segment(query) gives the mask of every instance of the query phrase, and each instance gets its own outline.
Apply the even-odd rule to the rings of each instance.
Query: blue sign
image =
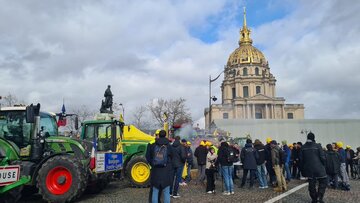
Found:
[[[105,171],[113,171],[122,169],[123,165],[123,157],[122,153],[105,153]]]

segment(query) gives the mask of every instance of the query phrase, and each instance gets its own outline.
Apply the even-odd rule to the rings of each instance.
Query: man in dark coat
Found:
[[[275,172],[273,168],[271,157],[271,148],[270,143],[272,140],[271,138],[267,138],[266,141],[267,144],[265,146],[265,163],[268,174],[269,174],[270,184],[272,184],[272,186],[275,186],[276,184],[276,177]]]
[[[315,135],[310,132],[307,136],[307,140],[305,144],[301,148],[300,155],[299,153],[301,173],[304,177],[308,177],[309,186],[308,190],[313,203],[318,202],[322,203],[326,188],[327,184],[327,176],[325,168],[326,158],[325,154],[320,144],[315,142]],[[316,184],[318,180],[319,185],[317,190],[316,188]]]
[[[265,155],[265,147],[261,142],[260,140],[256,139],[254,145],[254,147],[258,153],[258,159],[256,160],[257,164],[257,174],[259,181],[260,188],[263,189],[268,188],[267,179],[266,179]]]
[[[252,144],[252,140],[248,139],[247,138],[245,146],[241,151],[240,155],[241,161],[243,164],[243,174],[242,181],[240,187],[243,187],[245,184],[247,177],[248,172],[250,171],[250,184],[249,188],[252,188],[254,183],[255,174],[257,169],[257,165],[256,161],[259,157],[257,152],[255,148],[254,148]]]
[[[354,178],[353,161],[354,156],[355,158],[355,154],[354,149],[353,151],[349,145],[347,145],[346,148],[345,153],[346,151],[346,170],[349,176],[350,173],[351,175],[351,177]],[[350,167],[350,172],[349,170]]]
[[[172,145],[173,149],[173,159],[172,157],[173,170],[174,174],[173,175],[173,184],[171,188],[170,189],[170,194],[171,194],[173,198],[178,198],[180,197],[178,193],[179,185],[182,179],[182,174],[184,167],[184,166],[186,159],[186,152],[185,148],[180,142],[180,137],[176,135],[175,140]]]
[[[152,196],[152,203],[157,203],[158,199],[159,191],[162,190],[164,195],[164,201],[165,203],[170,202],[170,190],[172,174],[172,165],[173,151],[168,139],[166,137],[166,131],[162,130],[159,133],[159,137],[160,138],[156,139],[155,143],[147,146],[151,148],[147,151],[146,156],[147,160],[151,166],[151,170],[150,181],[153,191]],[[162,167],[158,166],[153,166],[153,161],[155,154],[155,149],[156,145],[165,146],[166,146],[167,150],[167,162],[166,166]]]
[[[201,141],[199,146],[195,149],[194,155],[197,159],[198,169],[198,183],[200,183],[204,184],[204,181],[206,177],[205,175],[206,163],[206,159],[208,151],[207,147],[206,146],[205,141]]]
[[[335,189],[339,188],[338,187],[338,175],[340,172],[340,159],[341,159],[339,154],[333,150],[333,146],[330,144],[329,144],[325,147],[327,148],[326,157],[326,171],[328,178],[328,184],[332,183],[332,184],[328,186],[332,186]]]

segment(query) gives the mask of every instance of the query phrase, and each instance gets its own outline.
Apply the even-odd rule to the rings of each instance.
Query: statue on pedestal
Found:
[[[101,108],[100,109],[100,113],[111,113],[112,115],[113,111],[112,109],[113,101],[113,95],[110,89],[111,87],[112,86],[108,85],[107,89],[106,89],[104,94],[105,100],[106,101],[102,100]]]

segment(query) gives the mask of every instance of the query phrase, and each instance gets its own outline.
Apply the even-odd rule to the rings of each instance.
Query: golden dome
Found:
[[[250,36],[251,31],[247,28],[246,17],[246,12],[244,7],[244,16],[243,27],[240,32],[240,34],[239,47],[233,51],[229,57],[227,64],[227,65],[246,64],[251,64],[249,63],[256,64],[265,65],[268,63],[267,62],[263,54],[263,53],[253,46],[252,45],[252,40]]]
[[[262,52],[260,51],[256,48],[251,45],[241,45],[231,53],[228,60],[228,65],[244,64],[248,64],[252,63],[253,64],[257,64],[266,65],[266,60]]]

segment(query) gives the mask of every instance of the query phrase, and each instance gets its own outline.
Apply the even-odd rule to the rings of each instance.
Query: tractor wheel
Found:
[[[83,166],[79,160],[70,156],[64,155],[66,156],[60,155],[51,158],[44,163],[40,169],[38,173],[37,180],[37,186],[39,190],[39,195],[40,193],[45,201],[52,202],[62,203],[65,202],[70,202],[74,200],[80,196],[86,188],[87,180],[86,170],[83,167]]]
[[[136,156],[131,158],[126,167],[126,173],[129,180],[132,185],[132,186],[139,187],[148,187],[150,184],[150,167],[145,158],[140,156]]]
[[[15,203],[19,201],[21,197],[21,192],[23,188],[23,186],[19,186],[21,187],[18,187],[9,191],[4,194],[1,194],[0,197],[1,201],[0,202],[7,203]]]

